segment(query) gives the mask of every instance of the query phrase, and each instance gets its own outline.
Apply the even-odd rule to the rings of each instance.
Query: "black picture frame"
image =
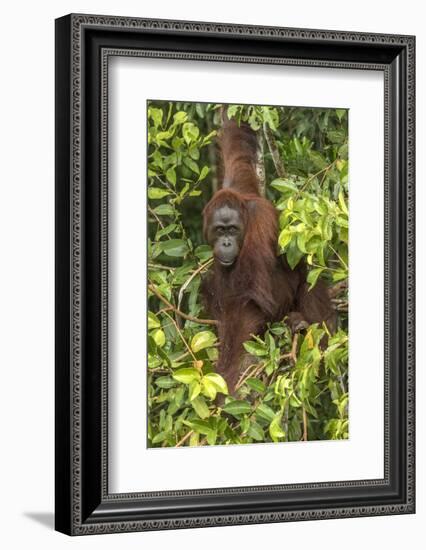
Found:
[[[71,535],[77,535],[257,523],[415,513],[414,389],[414,301],[415,37],[407,36],[210,23],[72,14],[56,20],[56,409],[55,445],[56,459],[56,530]],[[359,69],[372,69],[384,72],[385,138],[384,147],[385,169],[384,201],[385,213],[385,386],[384,479],[288,485],[219,488],[169,492],[108,494],[107,447],[108,362],[107,349],[107,194],[106,131],[108,115],[107,80],[108,58],[112,55],[141,55],[154,58],[187,59]]]

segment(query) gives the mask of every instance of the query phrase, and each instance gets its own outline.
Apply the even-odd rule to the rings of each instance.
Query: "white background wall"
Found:
[[[0,543],[5,549],[26,548],[60,549],[65,547],[94,548],[229,548],[236,544],[249,548],[275,544],[287,548],[350,549],[382,547],[390,550],[404,547],[419,548],[424,542],[424,525],[426,520],[425,453],[425,401],[422,396],[426,378],[423,365],[425,317],[421,309],[425,304],[425,258],[422,238],[426,229],[422,210],[425,206],[425,110],[426,84],[426,37],[422,2],[410,0],[404,2],[372,0],[280,2],[269,0],[242,2],[190,0],[151,2],[91,0],[81,3],[64,0],[52,2],[15,2],[3,5],[1,30],[0,173],[1,188],[0,201],[1,266],[0,273],[0,349],[1,365],[0,392],[0,519]],[[418,360],[418,435],[417,458],[418,511],[416,515],[192,530],[100,536],[71,539],[53,531],[53,435],[54,253],[53,170],[54,130],[54,18],[70,12],[80,12],[317,28],[412,34],[417,34],[417,138],[418,162],[417,176],[418,234]]]

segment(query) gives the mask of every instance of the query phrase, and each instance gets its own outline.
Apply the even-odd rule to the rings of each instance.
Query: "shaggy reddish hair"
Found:
[[[203,280],[202,291],[207,309],[211,315],[218,320],[218,332],[220,344],[217,371],[226,379],[230,393],[234,392],[239,376],[244,342],[250,339],[252,334],[262,334],[268,322],[281,320],[287,315],[299,324],[305,320],[310,323],[326,320],[330,322],[329,328],[332,329],[334,314],[326,289],[320,281],[309,293],[305,267],[302,262],[292,271],[284,258],[277,256],[278,225],[277,212],[271,202],[260,196],[258,179],[256,171],[257,153],[257,136],[247,124],[237,125],[236,121],[225,119],[219,138],[223,164],[223,186],[214,195],[203,211],[203,228],[206,237],[216,210],[226,206],[239,212],[243,228],[243,241],[237,258],[230,269],[215,261],[211,273]]]

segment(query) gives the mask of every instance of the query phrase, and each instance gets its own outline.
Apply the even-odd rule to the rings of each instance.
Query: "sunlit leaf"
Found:
[[[155,328],[159,328],[161,325],[160,321],[156,315],[152,311],[148,311],[148,330],[154,329]]]
[[[227,384],[223,377],[217,373],[207,373],[203,378],[203,383],[206,379],[207,380],[214,385],[217,391],[222,393],[224,394],[228,394],[228,389]]]
[[[191,348],[195,353],[201,350],[212,346],[216,342],[217,338],[213,332],[209,331],[203,331],[196,333],[193,337],[191,341]]]
[[[309,271],[307,277],[307,281],[310,285],[310,289],[312,289],[315,285],[319,277],[324,270],[323,268],[314,268]]]
[[[257,407],[256,411],[256,415],[257,414],[262,418],[270,422],[274,419],[275,415],[275,412],[269,406],[264,403],[262,403]]]
[[[286,435],[281,426],[282,414],[278,414],[272,421],[269,427],[269,432],[273,440],[276,441],[280,439],[285,438]]]
[[[175,371],[172,376],[176,380],[185,384],[189,384],[195,380],[200,380],[201,378],[200,372],[195,368],[188,367],[190,368],[182,368]]]
[[[163,347],[166,341],[166,338],[164,333],[163,330],[159,329],[158,329],[153,332],[152,336],[155,342],[159,347]]]
[[[154,200],[163,198],[171,194],[171,192],[165,189],[158,188],[154,187],[150,187],[148,190],[148,195],[149,199],[153,199]]]
[[[166,171],[166,177],[169,182],[174,186],[176,185],[176,172],[174,168],[172,167]]]
[[[194,409],[200,418],[203,419],[207,418],[210,414],[209,408],[208,407],[203,397],[199,396],[195,398],[194,398],[191,403]]]
[[[198,380],[194,379],[190,382],[188,393],[189,400],[191,401],[197,397],[200,393],[201,389],[201,386]]]

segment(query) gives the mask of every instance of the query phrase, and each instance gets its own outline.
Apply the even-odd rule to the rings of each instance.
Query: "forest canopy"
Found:
[[[165,447],[336,439],[347,439],[349,434],[348,402],[348,110],[342,109],[233,105],[225,106],[228,117],[247,123],[257,132],[259,148],[257,169],[263,193],[278,209],[280,229],[276,252],[285,256],[291,268],[304,261],[309,269],[307,279],[312,289],[320,278],[327,283],[338,318],[338,330],[330,336],[325,325],[315,324],[293,336],[284,321],[270,324],[263,337],[255,336],[243,345],[251,360],[239,379],[237,396],[229,397],[226,382],[215,370],[218,353],[218,339],[215,320],[207,318],[200,292],[201,281],[213,263],[211,248],[204,241],[202,231],[202,210],[221,183],[220,157],[215,139],[221,124],[221,104],[160,101],[148,101],[148,108],[148,411],[148,447]],[[216,397],[221,394],[224,399],[220,407]],[[320,345],[328,335],[327,347]]]

